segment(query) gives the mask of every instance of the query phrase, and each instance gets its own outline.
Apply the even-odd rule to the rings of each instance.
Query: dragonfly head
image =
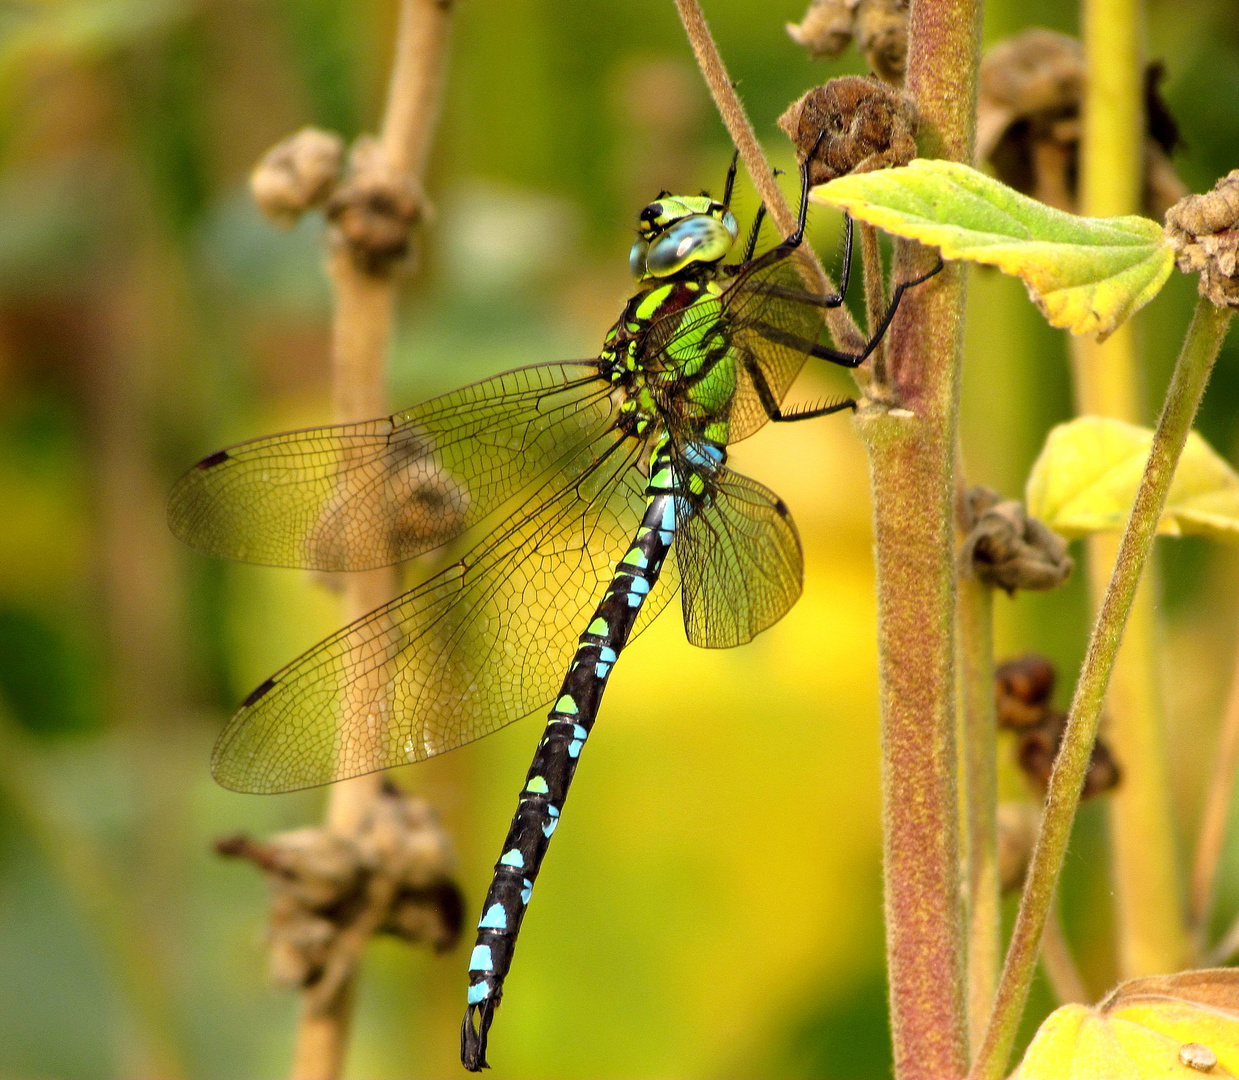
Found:
[[[706,264],[719,261],[729,252],[739,232],[735,217],[725,205],[705,196],[675,196],[665,193],[646,207],[639,214],[638,238],[630,252],[630,269],[636,282],[670,277],[695,264]]]

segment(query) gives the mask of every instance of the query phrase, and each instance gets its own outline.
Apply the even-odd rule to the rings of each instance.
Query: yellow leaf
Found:
[[[1138,979],[1121,985],[1094,1008],[1071,1004],[1058,1009],[1043,1022],[1011,1080],[1184,1080],[1233,1077],[1239,1074],[1239,969],[1210,969]]]
[[[1071,537],[1121,529],[1127,520],[1145,466],[1153,434],[1151,429],[1109,418],[1085,416],[1053,428],[1029,476],[1025,495],[1028,512],[1064,536]],[[1159,526],[1159,533],[1172,536],[1197,534],[1239,539],[1239,474],[1194,430],[1189,436],[1175,476]]]
[[[1103,338],[1157,294],[1174,267],[1174,254],[1159,223],[1136,215],[1102,219],[1082,217],[1046,206],[965,165],[941,160],[915,159],[908,166],[843,176],[813,189],[813,199],[848,210],[853,216],[894,234],[941,248],[942,258],[981,262],[1021,278],[1051,325]]]

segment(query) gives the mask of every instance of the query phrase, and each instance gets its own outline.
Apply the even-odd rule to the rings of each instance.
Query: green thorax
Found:
[[[730,343],[722,289],[713,275],[705,274],[693,280],[664,281],[632,297],[606,339],[600,358],[610,379],[621,387],[626,397],[620,409],[633,425],[635,434],[670,430],[683,442],[702,439],[725,446],[728,441],[730,408],[737,386],[737,362]]]

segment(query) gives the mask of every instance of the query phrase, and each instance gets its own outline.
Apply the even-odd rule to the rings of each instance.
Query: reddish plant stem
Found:
[[[711,35],[698,0],[675,0],[677,9],[707,86],[744,165],[770,216],[785,237],[795,226],[795,217],[786,202]],[[858,351],[865,341],[846,306],[824,310],[823,316],[832,336],[840,348]],[[837,291],[812,248],[805,243],[797,254],[808,287],[820,294],[827,295]]]
[[[902,408],[865,410],[858,419],[870,453],[878,582],[880,671],[882,712],[884,859],[887,960],[896,1080],[942,1080],[963,1075],[967,1065],[964,922],[961,901],[955,705],[955,463],[965,280],[961,268],[949,266],[937,278],[908,294],[888,339],[887,363],[892,399]],[[927,153],[959,161],[971,161],[975,124],[976,71],[979,61],[980,7],[977,0],[916,0],[910,11],[907,86],[921,113]],[[928,252],[905,243],[899,247],[894,280],[905,280],[929,268]]]
[[[992,1006],[1001,960],[1001,915],[997,841],[997,725],[994,688],[993,640],[993,587],[972,577],[960,581],[958,603],[963,750],[964,816],[966,831],[968,950],[967,958],[969,1043],[973,1048],[980,1045]]]

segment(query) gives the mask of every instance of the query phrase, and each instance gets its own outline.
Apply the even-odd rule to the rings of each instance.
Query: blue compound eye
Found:
[[[646,275],[654,277],[664,277],[677,273],[693,262],[714,262],[724,257],[730,249],[734,238],[726,223],[708,215],[694,215],[676,222],[650,244],[645,257]]]
[[[646,258],[649,247],[648,241],[644,239],[638,239],[630,250],[629,261],[629,266],[632,277],[639,282],[647,276],[646,266]]]

